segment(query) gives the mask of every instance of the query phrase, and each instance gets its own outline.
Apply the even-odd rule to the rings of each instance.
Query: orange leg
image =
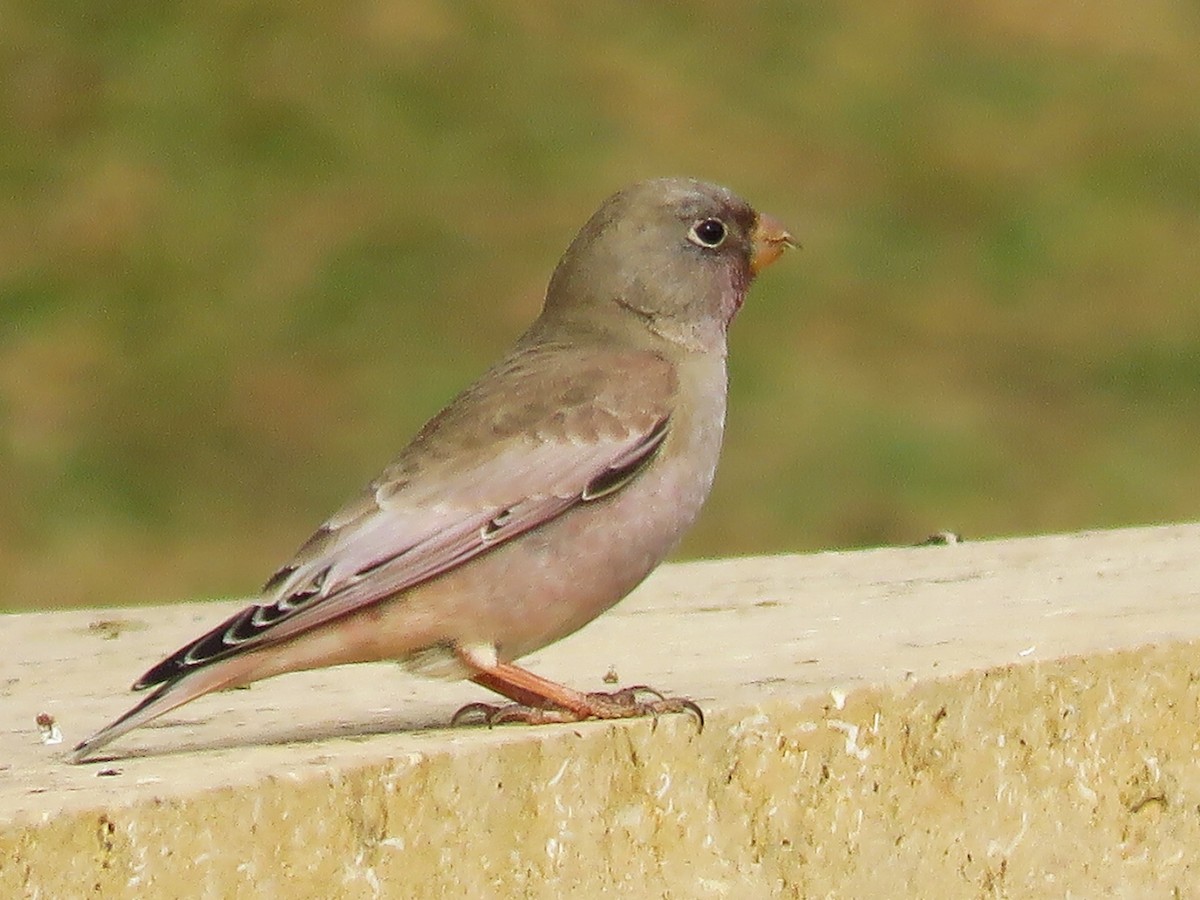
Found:
[[[594,704],[590,703],[588,695],[571,688],[546,679],[516,665],[505,663],[499,663],[473,676],[473,681],[519,704],[530,707],[553,706],[575,713],[581,718],[595,716]]]
[[[470,704],[457,712],[453,720],[456,724],[478,714],[484,723],[522,722],[533,724],[580,721],[586,719],[614,719],[674,712],[691,712],[703,727],[703,713],[694,702],[681,698],[665,698],[652,688],[636,686],[609,693],[584,693],[544,678],[511,663],[486,663],[474,658],[464,658],[476,673],[471,680],[513,701],[515,706],[496,707],[480,703]],[[638,695],[650,694],[654,699],[642,700]]]

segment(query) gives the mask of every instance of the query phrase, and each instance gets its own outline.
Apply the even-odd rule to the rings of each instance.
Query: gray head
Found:
[[[790,235],[769,217],[761,216],[744,200],[723,187],[685,178],[663,178],[633,184],[607,199],[576,236],[551,277],[542,321],[560,323],[577,322],[590,328],[627,333],[636,328],[694,349],[709,349],[715,342],[723,347],[725,330],[741,305],[754,274],[790,244]]]

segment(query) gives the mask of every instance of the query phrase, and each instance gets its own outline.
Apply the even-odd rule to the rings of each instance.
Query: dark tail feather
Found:
[[[191,671],[164,684],[123,715],[92,736],[75,746],[70,759],[74,763],[79,763],[112,741],[134,729],[204,694],[229,686],[236,678],[235,670],[227,666],[219,665]]]
[[[72,763],[79,763],[108,743],[158,714],[145,715],[145,711],[159,702],[166,693],[170,691],[172,685],[168,684],[161,687],[123,715],[95,734],[74,747],[70,759]]]
[[[175,681],[204,664],[213,662],[233,649],[228,636],[235,633],[238,626],[251,617],[256,608],[252,606],[237,613],[203,635],[180,648],[147,671],[133,684],[132,689],[138,691]]]

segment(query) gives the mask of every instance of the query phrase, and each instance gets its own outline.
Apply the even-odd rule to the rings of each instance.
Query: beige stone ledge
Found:
[[[930,547],[715,561],[666,567],[619,607],[577,635],[525,661],[536,671],[586,689],[603,689],[606,672],[697,699],[709,716],[702,734],[689,717],[531,728],[446,729],[455,708],[488,695],[472,685],[422,682],[387,664],[294,675],[197,701],[112,745],[110,759],[79,767],[64,762],[68,746],[127,708],[127,685],[144,668],[230,611],[230,603],[7,616],[0,639],[0,897],[562,897],[793,897],[1196,896],[1200,882],[1200,526],[1188,525]],[[53,714],[66,741],[44,746],[34,719]]]

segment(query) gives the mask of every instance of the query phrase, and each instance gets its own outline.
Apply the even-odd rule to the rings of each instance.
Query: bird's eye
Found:
[[[714,248],[719,246],[727,236],[727,229],[723,222],[716,218],[707,218],[693,225],[688,234],[689,239],[694,243],[706,248]]]

